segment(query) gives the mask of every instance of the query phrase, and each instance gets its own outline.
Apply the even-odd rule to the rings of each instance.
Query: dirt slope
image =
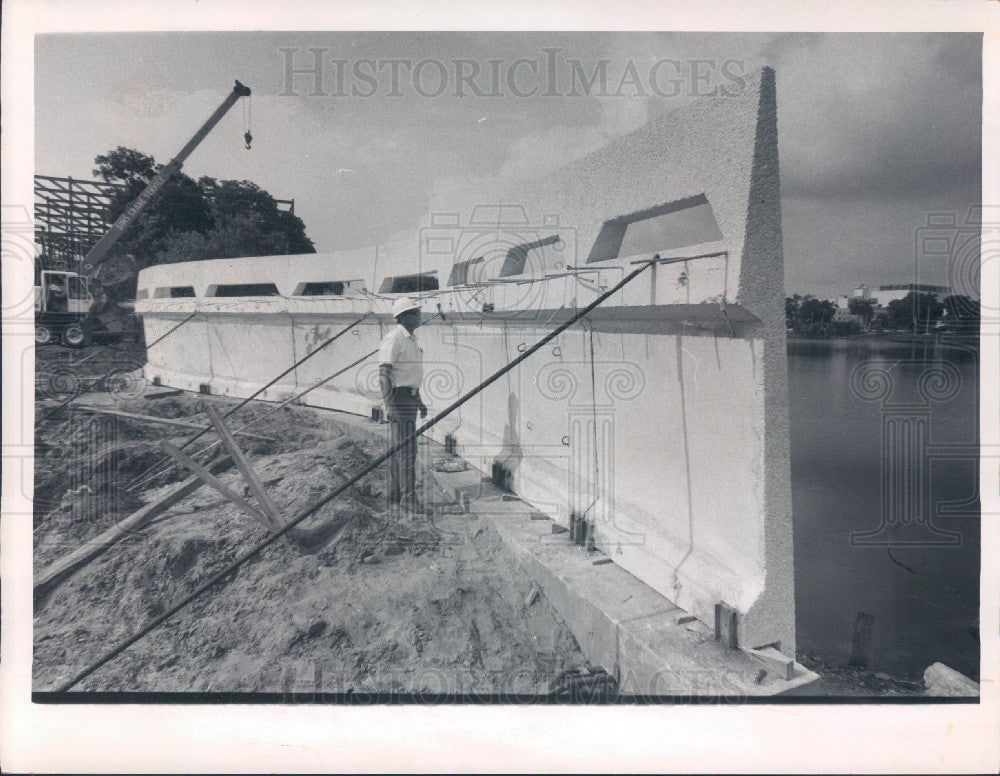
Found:
[[[530,585],[486,520],[441,503],[434,515],[416,518],[384,509],[385,466],[306,521],[312,542],[281,542],[244,566],[236,576],[194,603],[75,688],[81,690],[143,691],[384,692],[544,692],[560,670],[585,663],[574,640],[543,596],[531,596]],[[35,690],[53,689],[142,626],[266,534],[254,519],[205,486],[160,518],[108,550],[57,588],[35,614]],[[38,425],[39,465],[36,474],[36,572],[187,476],[178,470],[161,472],[130,494],[123,486],[164,458],[157,445],[165,437],[181,445],[190,431],[65,411]],[[383,449],[384,443],[353,423],[338,423],[332,414],[294,408],[271,412],[270,405],[255,405],[231,418],[233,428],[266,414],[252,429],[276,441],[247,443],[255,467],[283,515],[290,516],[349,478]],[[118,409],[207,422],[196,396],[150,400],[121,397]],[[241,493],[244,484],[234,469],[220,478]],[[443,503],[443,493],[424,492]]]

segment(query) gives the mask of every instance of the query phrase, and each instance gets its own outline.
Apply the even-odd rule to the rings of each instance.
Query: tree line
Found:
[[[964,295],[949,295],[939,301],[935,294],[911,291],[903,298],[891,301],[884,309],[878,309],[873,299],[853,298],[848,301],[848,311],[860,319],[851,321],[834,321],[836,305],[833,301],[819,299],[811,295],[794,295],[785,299],[786,328],[802,336],[846,336],[868,332],[901,331],[923,333],[937,330],[937,324],[947,312],[946,329],[951,332],[970,334],[977,333],[979,328],[979,303]]]

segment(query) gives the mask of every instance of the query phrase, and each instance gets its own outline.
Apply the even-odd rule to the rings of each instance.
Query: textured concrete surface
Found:
[[[505,209],[470,206],[471,214],[435,214],[423,229],[382,246],[375,247],[336,254],[200,262],[144,269],[139,284],[149,297],[136,303],[151,341],[196,309],[203,313],[154,348],[145,372],[166,385],[244,397],[367,311],[377,314],[298,369],[264,396],[275,400],[306,387],[378,346],[394,295],[371,295],[386,275],[427,272],[446,282],[453,263],[482,256],[487,279],[496,278],[509,247],[558,235],[561,249],[529,257],[528,275],[422,295],[426,313],[442,312],[420,330],[427,364],[424,393],[433,410],[442,408],[514,358],[652,254],[585,263],[605,223],[669,203],[707,201],[722,236],[709,242],[660,252],[663,257],[710,256],[649,269],[605,304],[440,424],[433,437],[455,436],[462,454],[484,473],[498,460],[514,473],[514,489],[550,517],[565,525],[572,510],[595,520],[597,545],[622,568],[705,623],[712,623],[716,604],[723,603],[739,611],[739,642],[745,648],[774,646],[790,657],[795,655],[794,604],[779,179],[774,73],[767,69],[739,96],[693,101],[520,192],[496,192]],[[310,394],[307,403],[364,414],[378,401],[376,365],[371,360]],[[283,297],[164,299],[162,289],[184,283],[201,295],[214,283],[274,282]],[[290,296],[302,282],[348,280],[349,293],[335,298]]]

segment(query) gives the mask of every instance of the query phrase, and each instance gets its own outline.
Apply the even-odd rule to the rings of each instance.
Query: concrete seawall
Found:
[[[429,319],[418,335],[425,352],[424,394],[433,412],[472,389],[635,268],[635,261],[688,259],[653,265],[597,310],[435,427],[434,438],[453,437],[462,456],[487,473],[499,462],[519,496],[565,526],[572,511],[594,521],[596,545],[628,572],[711,626],[720,603],[736,611],[741,648],[776,646],[789,657],[795,656],[794,605],[780,207],[774,73],[765,69],[744,94],[691,103],[522,191],[497,193],[499,205],[472,207],[470,214],[434,214],[418,232],[385,247],[331,254],[222,260],[154,267],[141,272],[138,306],[150,343],[195,311],[200,313],[151,349],[145,375],[163,385],[245,397],[365,313],[374,314],[260,397],[277,401],[315,383],[374,349],[391,324],[392,280],[417,274],[434,279],[435,289],[418,293]],[[303,398],[303,402],[365,415],[379,402],[376,364],[371,359]],[[262,296],[227,295],[251,283]],[[322,285],[341,293],[309,294]]]

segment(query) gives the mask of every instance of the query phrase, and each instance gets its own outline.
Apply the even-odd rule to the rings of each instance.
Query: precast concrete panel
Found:
[[[295,315],[293,330],[296,350],[300,359],[320,348],[332,338],[346,331],[296,368],[296,392],[304,391],[318,383],[323,383],[302,398],[303,403],[343,410],[360,414],[368,414],[372,407],[381,403],[378,381],[377,357],[372,356],[355,368],[329,379],[343,368],[378,348],[385,326],[378,318],[372,317],[357,323],[364,314],[340,313],[323,314],[315,312],[306,315]]]
[[[292,366],[296,360],[291,327],[286,315],[277,311],[270,313],[258,313],[247,315],[236,313],[208,316],[206,320],[208,345],[212,357],[213,371],[210,387],[213,394],[247,396]],[[269,389],[271,395],[290,390],[295,384],[294,371]],[[284,318],[283,325],[274,323],[275,317]],[[266,354],[266,359],[262,363],[261,354]]]
[[[507,223],[486,223],[471,206],[469,219],[431,217],[429,227],[376,247],[336,254],[199,262],[143,270],[140,287],[193,283],[199,296],[218,283],[275,282],[282,296],[252,303],[239,300],[241,319],[221,307],[236,300],[143,300],[137,303],[151,340],[188,309],[202,310],[197,323],[149,358],[147,373],[159,372],[190,388],[190,375],[202,375],[244,394],[368,310],[375,316],[294,371],[294,387],[300,391],[374,348],[393,321],[388,313],[397,294],[372,294],[387,276],[435,272],[443,288],[420,295],[427,321],[417,335],[425,350],[424,400],[437,412],[503,367],[655,254],[624,256],[615,246],[646,245],[658,231],[645,220],[693,212],[699,225],[686,241],[669,235],[651,267],[585,318],[473,398],[431,432],[441,442],[447,433],[457,440],[460,454],[487,474],[495,461],[510,469],[518,494],[564,525],[571,510],[595,522],[597,546],[626,570],[711,625],[718,603],[737,609],[741,647],[776,646],[788,655],[795,654],[782,246],[774,72],[764,69],[740,94],[693,101],[521,190],[497,192],[495,200],[521,215]],[[306,396],[304,403],[366,414],[379,399],[375,358]],[[556,236],[561,250],[528,259],[523,276],[498,278],[507,250]],[[330,299],[295,297],[302,283],[363,278],[365,286]],[[445,288],[453,262],[486,257],[476,272],[486,273],[469,287]]]
[[[152,344],[147,349],[147,362],[144,367],[144,376],[151,381],[158,378],[163,384],[189,390],[198,390],[199,384],[210,382],[213,369],[211,353],[208,347],[208,331],[206,321],[198,316],[185,321],[191,312],[177,312],[158,315],[150,314],[143,316],[143,323],[146,342]]]

